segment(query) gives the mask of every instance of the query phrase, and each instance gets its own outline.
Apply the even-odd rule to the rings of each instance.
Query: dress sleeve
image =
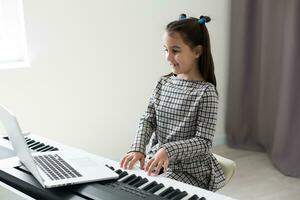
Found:
[[[166,151],[170,160],[180,160],[187,159],[200,156],[206,154],[210,151],[212,144],[212,140],[214,136],[216,126],[218,105],[218,97],[215,88],[212,86],[208,86],[204,92],[200,101],[197,120],[197,127],[195,137],[189,139],[172,142],[167,143],[162,145],[162,146]]]
[[[156,121],[156,117],[155,106],[156,96],[161,87],[161,81],[159,81],[150,98],[149,101],[146,111],[140,119],[134,142],[131,146],[129,152],[137,151],[145,154],[146,146],[148,144],[151,137],[157,126]]]

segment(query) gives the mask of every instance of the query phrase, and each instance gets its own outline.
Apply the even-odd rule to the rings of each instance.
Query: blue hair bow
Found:
[[[186,19],[186,14],[180,14],[179,19],[180,20]]]
[[[205,17],[204,16],[200,16],[199,21],[198,19],[198,23],[201,25],[204,25],[206,21]]]

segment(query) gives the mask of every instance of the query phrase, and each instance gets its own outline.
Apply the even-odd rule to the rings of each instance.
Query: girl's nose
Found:
[[[167,52],[166,55],[167,62],[168,61],[173,61],[173,55],[172,54]]]

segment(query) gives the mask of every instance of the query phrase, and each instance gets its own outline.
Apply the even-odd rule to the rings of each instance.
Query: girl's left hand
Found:
[[[155,175],[156,177],[159,173],[162,167],[163,167],[165,171],[168,167],[169,161],[167,153],[162,147],[147,163],[145,169],[145,170],[149,176],[151,175],[155,168],[154,176]]]

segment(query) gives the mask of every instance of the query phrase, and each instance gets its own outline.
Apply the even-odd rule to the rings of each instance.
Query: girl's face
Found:
[[[202,46],[200,45],[194,48],[193,49],[184,42],[180,34],[176,32],[170,34],[170,33],[166,32],[164,35],[164,45],[166,53],[166,58],[168,62],[171,67],[173,73],[184,79],[201,79],[201,75],[198,69],[197,65],[198,59],[200,56],[202,52]]]

